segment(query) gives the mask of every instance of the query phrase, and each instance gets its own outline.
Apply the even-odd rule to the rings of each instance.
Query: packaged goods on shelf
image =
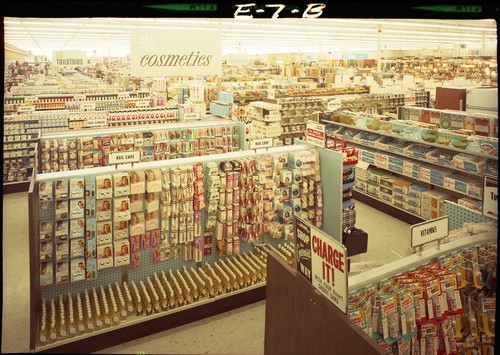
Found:
[[[452,160],[452,165],[458,168],[480,174],[484,173],[487,169],[488,162],[486,158],[459,153],[454,156]]]
[[[420,353],[420,349],[432,350],[433,353],[468,353],[492,350],[495,307],[490,301],[496,287],[494,275],[497,259],[497,243],[480,243],[479,245],[447,253],[443,253],[436,258],[422,261],[410,270],[383,278],[378,277],[376,282],[370,283],[359,289],[351,290],[349,296],[348,315],[352,321],[391,353],[401,348],[403,342],[407,342],[408,351]],[[473,272],[483,276],[474,279]]]

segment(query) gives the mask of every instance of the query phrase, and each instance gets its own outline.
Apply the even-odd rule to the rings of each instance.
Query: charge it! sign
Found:
[[[294,218],[295,227],[296,255],[296,265],[298,272],[304,276],[313,286],[334,304],[343,312],[347,313],[347,294],[348,290],[347,281],[347,266],[346,257],[347,253],[344,246],[317,228],[299,218]]]

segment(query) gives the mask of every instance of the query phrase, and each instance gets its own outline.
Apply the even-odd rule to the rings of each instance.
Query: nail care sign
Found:
[[[175,76],[222,75],[222,61],[221,38],[219,31],[183,30],[153,30],[137,29],[132,31],[131,38],[131,75],[138,76]]]
[[[294,217],[296,250],[296,268],[315,288],[327,298],[343,312],[347,313],[347,267],[346,258],[347,252],[345,246],[335,240],[317,228],[299,218]]]

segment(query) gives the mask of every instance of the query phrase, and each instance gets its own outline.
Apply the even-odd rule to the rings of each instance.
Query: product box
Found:
[[[112,244],[114,244],[114,266],[121,266],[130,264],[130,255],[129,251],[130,249],[130,245],[128,240],[119,240],[121,241],[116,241]]]
[[[476,156],[461,153],[455,155],[452,160],[452,164],[457,168],[481,174],[487,170],[487,159],[482,157]]]
[[[421,199],[420,197],[416,197],[411,195],[407,195],[405,201],[408,204],[416,207],[420,207],[421,205]]]
[[[434,219],[442,216],[443,214],[443,210],[441,209],[437,209],[425,207],[422,207],[421,210],[421,216],[426,219]]]
[[[413,197],[420,198],[421,198],[421,194],[425,191],[429,190],[430,188],[430,187],[418,184],[412,184],[409,189],[408,195]]]
[[[57,200],[61,200],[68,199],[68,195],[69,183],[68,179],[60,179],[55,181],[55,199]]]
[[[145,172],[143,171],[134,171],[130,173],[130,194],[140,194],[145,193]]]
[[[114,240],[123,239],[127,239],[129,236],[129,231],[128,220],[121,220],[123,221],[115,222],[113,225],[113,238]]]
[[[85,179],[80,177],[81,178],[71,178],[69,184],[70,193],[69,196],[72,199],[77,199],[84,198],[84,189]]]
[[[114,196],[117,197],[124,196],[128,196],[130,193],[130,177],[128,173],[126,172],[123,172],[119,173],[113,174],[114,190]]]
[[[90,259],[86,259],[85,270],[85,279],[89,280],[97,278],[97,259],[95,258],[88,258]]]
[[[110,199],[104,199],[100,200],[96,200],[96,219],[97,221],[110,220],[112,219],[112,210],[111,208],[112,204],[112,200]]]
[[[421,198],[421,203],[422,209],[430,208],[437,209],[442,209],[444,200],[452,198],[451,194],[447,192],[442,191],[438,190],[429,190],[422,192]]]
[[[101,175],[96,177],[96,198],[99,199],[103,199],[110,198],[113,196],[112,185],[112,176],[110,175]]]
[[[478,212],[482,212],[482,201],[467,197],[462,197],[464,198],[459,198],[457,201],[458,204],[465,207]]]
[[[131,218],[129,222],[129,232],[130,236],[140,235],[141,234],[145,233],[145,219],[144,212],[134,212],[136,213],[131,213]]]
[[[86,199],[95,198],[96,182],[96,178],[93,176],[88,176],[90,177],[85,177],[85,197]]]
[[[53,199],[53,183],[54,182],[50,181],[42,182],[40,182],[38,186],[39,194],[39,200],[42,201],[52,201]]]
[[[94,238],[95,239],[90,239],[86,240],[85,249],[85,257],[86,259],[95,258],[97,254],[97,250],[96,239]]]
[[[409,193],[410,187],[412,184],[413,183],[409,181],[404,179],[398,178],[394,181],[393,186],[393,192],[398,192],[406,195],[407,194]]]
[[[145,175],[146,173],[146,181],[145,186],[146,192],[161,192],[162,188],[161,179],[161,173],[160,169],[149,169],[151,170],[146,170]]]
[[[40,281],[40,286],[44,286],[51,285],[54,283],[53,262],[51,261],[47,261],[49,262],[41,262],[39,267]]]
[[[69,202],[69,218],[72,219],[84,218],[85,216],[85,201],[82,197],[81,199],[71,199]]]
[[[394,199],[392,195],[392,194],[385,193],[381,191],[380,190],[379,198],[384,201],[390,204],[393,204]]]
[[[403,203],[403,209],[413,214],[421,216],[421,208],[419,207],[414,206],[407,203]]]
[[[368,183],[366,192],[370,195],[375,196],[377,198],[379,198],[380,191],[378,186]]]
[[[97,221],[96,231],[97,245],[100,245],[110,243],[112,240],[112,223],[109,219],[108,221],[98,222]]]
[[[58,261],[56,264],[55,279],[55,283],[58,284],[64,284],[69,282],[69,264],[68,260],[64,260],[66,261]]]
[[[69,256],[69,244],[67,240],[66,241],[62,241],[58,242],[55,244],[56,248],[56,261],[59,261],[68,260]]]
[[[92,239],[95,238],[96,234],[96,222],[95,218],[87,218],[85,221],[85,236],[86,240]]]
[[[53,233],[53,221],[42,221],[41,223],[40,221],[39,234],[39,241],[52,241]]]
[[[85,259],[82,257],[77,258],[71,259],[70,272],[70,281],[72,282],[81,281],[85,279]]]
[[[79,219],[74,219],[70,220],[70,238],[79,238],[84,237],[85,229],[85,221],[84,217]]]
[[[76,257],[82,257],[84,256],[85,248],[85,239],[83,238],[75,238],[70,240],[70,255],[71,259],[75,258]]]
[[[129,197],[115,197],[113,200],[113,216],[114,216],[113,220],[116,222],[124,221],[128,221],[130,218],[130,201]]]
[[[144,200],[144,194],[133,194],[129,196],[130,207],[130,211],[131,213],[144,211],[143,210]]]
[[[113,244],[109,243],[110,244],[105,244],[97,246],[97,269],[100,270],[114,266],[113,257]]]
[[[56,240],[59,241],[66,240],[68,239],[69,231],[69,221],[67,220],[61,220],[56,222],[55,232]]]

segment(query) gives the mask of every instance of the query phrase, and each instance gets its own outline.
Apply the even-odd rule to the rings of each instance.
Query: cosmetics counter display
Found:
[[[342,178],[343,157],[341,153],[304,144],[290,146],[111,166],[88,168],[81,170],[37,174],[29,193],[30,208],[31,332],[30,346],[37,351],[66,351],[91,347],[93,351],[130,338],[130,334],[144,335],[230,309],[264,298],[266,251],[275,250],[290,263],[293,258],[293,216],[299,216],[340,239],[342,235]],[[325,192],[330,198],[323,199]]]
[[[443,200],[451,200],[476,211],[482,211],[483,185],[485,175],[498,177],[498,138],[475,135],[468,135],[449,130],[439,129],[434,126],[409,120],[382,120],[380,116],[358,115],[343,113],[327,114],[328,119],[319,119],[325,124],[326,140],[344,139],[354,144],[360,151],[359,160],[364,164],[356,166],[356,183],[354,189],[355,198],[370,204],[375,204],[385,212],[412,223],[441,216],[443,212]]]

